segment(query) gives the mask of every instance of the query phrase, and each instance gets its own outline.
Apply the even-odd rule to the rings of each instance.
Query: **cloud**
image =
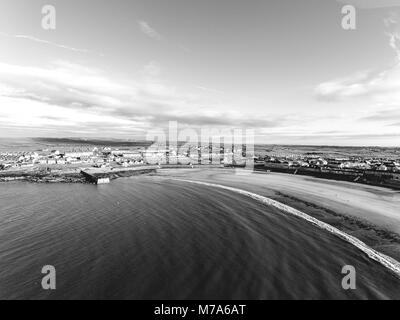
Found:
[[[398,0],[337,0],[338,2],[343,4],[346,5],[352,5],[358,8],[366,9],[370,9],[387,8],[400,6],[400,4]]]
[[[367,116],[360,118],[360,120],[369,121],[379,121],[392,122],[396,120],[400,120],[400,107],[396,107],[398,108],[387,108],[380,110],[375,111],[372,115]]]
[[[222,111],[216,103],[202,96],[180,92],[177,88],[164,85],[159,78],[160,69],[154,61],[146,66],[147,73],[135,82],[117,82],[101,70],[63,61],[55,61],[50,66],[40,67],[20,66],[0,63],[0,117],[1,129],[12,127],[30,131],[34,129],[52,128],[54,133],[81,130],[97,134],[126,135],[130,133],[145,132],[156,127],[166,127],[169,121],[178,121],[180,125],[198,128],[205,126],[217,126],[235,128],[247,127],[254,128],[273,128],[281,125],[287,120],[282,117],[270,117],[244,113],[231,110]]]
[[[32,36],[26,35],[10,35],[0,31],[0,35],[7,37],[19,39],[23,39],[43,44],[48,45],[62,49],[65,49],[70,51],[79,52],[77,53],[92,54],[98,55],[104,58],[104,54],[100,53],[96,53],[92,51],[85,49],[81,49],[49,41],[37,38]]]
[[[202,86],[195,86],[195,88],[196,88],[203,91],[213,93],[213,94],[224,95],[224,92],[223,92],[219,90],[214,89]]]
[[[400,34],[399,19],[399,15],[396,13],[391,13],[390,16],[384,19],[384,23],[387,30],[386,33],[389,37],[390,41],[389,42],[390,47],[395,51],[399,62],[400,60]]]
[[[167,40],[165,36],[162,35],[158,32],[145,21],[141,20],[140,20],[138,21],[137,21],[140,31],[149,37],[158,40]],[[168,41],[170,45],[172,44],[174,48],[174,49],[178,49],[183,52],[187,54],[192,52],[192,50],[188,47],[182,44],[176,43],[172,41],[168,40]]]
[[[398,15],[393,13],[383,20],[386,28],[386,33],[389,37],[389,46],[393,49],[396,54],[396,62],[385,70],[365,70],[340,79],[337,79],[321,83],[315,89],[315,94],[318,99],[329,101],[347,100],[351,98],[364,97],[371,99],[371,101],[379,105],[400,105],[400,31],[398,22],[399,20]]]
[[[364,140],[363,144],[374,145],[395,145],[400,143],[400,133],[397,126],[393,124],[400,121],[400,56],[399,17],[393,13],[384,19],[385,32],[389,37],[388,45],[392,48],[396,55],[396,59],[392,65],[382,70],[374,69],[360,71],[346,76],[321,83],[315,87],[315,94],[316,98],[322,101],[333,102],[341,102],[338,106],[338,111],[346,109],[344,116],[348,119],[343,119],[339,121],[342,132],[331,137],[324,137],[341,145],[348,142],[359,144]],[[316,134],[314,142],[319,139],[323,142],[324,136]]]
[[[380,101],[387,100],[385,97],[394,96],[395,98],[400,100],[400,65],[397,65],[382,72],[368,70],[366,71],[356,73],[347,77],[342,78],[322,83],[318,85],[315,89],[316,96],[320,99],[330,101],[344,100],[346,99],[358,97],[370,97],[375,98]]]
[[[160,34],[145,21],[140,20],[139,22],[138,20],[138,24],[141,31],[142,32],[149,37],[155,39],[159,40],[163,38]]]

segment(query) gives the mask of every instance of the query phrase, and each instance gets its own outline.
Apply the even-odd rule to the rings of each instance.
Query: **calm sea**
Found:
[[[400,298],[400,281],[385,268],[371,260],[350,244],[297,218],[281,214],[277,209],[266,206],[242,195],[219,189],[177,181],[155,176],[141,176],[115,180],[111,184],[102,186],[74,184],[46,184],[14,183],[0,184],[0,299],[279,299],[327,299]],[[354,265],[357,271],[357,291],[344,291],[341,285],[342,277],[341,270],[344,265]],[[44,265],[53,265],[56,269],[56,291],[46,291],[41,288],[41,270]]]

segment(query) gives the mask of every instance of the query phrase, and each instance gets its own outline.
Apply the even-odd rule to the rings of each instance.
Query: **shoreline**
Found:
[[[85,179],[81,174],[56,174],[52,175],[30,174],[25,174],[19,175],[15,174],[15,175],[0,176],[0,183],[14,182],[16,181],[34,183],[89,183]]]
[[[148,166],[143,166],[123,168],[109,168],[103,169],[80,167],[67,170],[56,170],[53,172],[44,173],[35,171],[0,171],[0,183],[17,181],[35,183],[75,183],[94,184],[90,181],[82,173],[83,171],[87,171],[93,174],[94,177],[105,177],[110,179],[110,180],[142,174],[154,173],[159,169],[189,169],[202,168],[206,169],[215,168],[221,168],[221,165],[146,165]]]
[[[16,171],[0,171],[0,183],[16,181],[35,183],[94,183],[87,180],[81,173],[87,167],[75,167],[77,168],[59,169],[55,170],[55,172],[43,173],[35,171],[24,170]],[[298,171],[291,169],[279,169],[256,165],[253,170],[254,173],[262,173],[260,174],[275,173],[283,174],[288,176],[297,175],[307,177],[312,177],[322,181],[345,181],[357,185],[374,186],[384,188],[391,190],[400,191],[400,181],[394,181],[390,183],[387,181],[371,181],[364,179],[354,180],[354,177],[350,175],[319,172]],[[243,169],[243,166],[206,165],[187,165],[179,164],[177,165],[146,165],[138,167],[120,168],[116,167],[104,169],[99,169],[91,168],[89,170],[100,171],[94,174],[99,177],[107,177],[111,180],[138,174],[129,172],[144,171],[156,171],[159,169],[196,169],[200,168],[207,169],[213,168],[236,169]]]
[[[300,176],[296,176],[278,173],[270,174],[255,171],[253,175],[236,177],[221,173],[216,175],[212,173],[204,176],[172,174],[173,178],[198,181],[213,184],[217,184],[243,190],[254,194],[261,195],[295,209],[327,224],[361,241],[371,248],[400,262],[400,216],[393,217],[389,214],[396,209],[390,207],[379,208],[379,204],[386,201],[385,197],[397,196],[391,204],[394,208],[398,200],[399,194],[383,187],[374,187],[362,184],[357,185],[359,189],[350,194],[347,189],[353,189],[350,183],[341,181],[337,182],[330,180]],[[343,188],[342,193],[355,200],[350,202],[337,196],[335,188]],[[364,198],[370,194],[376,194],[376,198],[371,198],[369,203]],[[325,185],[327,192],[316,193],[317,188],[321,190]],[[280,180],[280,184],[274,183]]]
[[[306,213],[312,217],[320,220],[354,237],[363,242],[370,247],[400,262],[400,234],[386,229],[382,227],[359,218],[317,205],[310,201],[305,201],[290,195],[278,192],[276,197],[274,199],[286,205]]]
[[[268,197],[283,204],[305,213],[312,217],[330,225],[335,228],[352,236],[363,242],[370,247],[394,259],[400,261],[400,232],[395,232],[384,227],[384,226],[374,222],[367,216],[362,217],[344,212],[343,206],[334,206],[332,210],[332,204],[321,205],[312,194],[306,199],[289,190],[275,190],[271,187]],[[60,174],[48,175],[50,174],[39,175],[36,173],[26,174],[15,174],[11,179],[5,180],[0,175],[0,182],[9,182],[16,181],[34,183],[72,183],[91,184],[80,173],[74,172],[65,172]],[[160,173],[159,170],[170,169],[179,171],[179,169],[188,169],[192,167],[170,166],[167,167],[155,168],[144,167],[133,170],[109,171],[110,180],[133,176]],[[331,179],[312,178],[322,184],[328,183]],[[260,171],[255,171],[254,174],[270,177],[266,172]],[[294,176],[284,173],[277,173],[289,178]],[[369,186],[365,184],[356,184],[359,186]],[[212,174],[214,171],[210,169],[209,173]],[[382,187],[381,188],[390,190],[390,188]],[[253,190],[248,190],[243,188],[250,193]],[[194,170],[193,173],[198,172],[198,170]],[[214,179],[210,179],[211,184]]]
[[[376,250],[365,243],[358,238],[353,236],[330,224],[320,220],[315,217],[288,205],[267,197],[241,189],[226,186],[218,184],[182,179],[176,179],[174,180],[179,181],[223,189],[241,194],[260,202],[278,209],[285,213],[299,218],[308,222],[313,225],[334,235],[351,244],[357,248],[371,259],[374,260],[391,271],[400,279],[400,263],[397,259],[382,252]]]
[[[34,172],[25,172],[23,173],[11,172],[5,175],[5,174],[0,173],[0,183],[12,182],[17,181],[33,183],[70,183],[93,184],[93,182],[89,181],[82,173],[84,169],[79,169],[72,172],[70,171],[64,171],[53,173],[48,173],[46,174]],[[106,172],[98,172],[93,175],[99,176],[106,175],[110,180],[114,180],[119,178],[132,176],[140,174],[145,174],[155,172],[156,169],[153,167],[143,167],[139,168],[134,168],[134,170],[125,169],[115,170],[110,170]]]
[[[373,173],[350,171],[347,172],[339,170],[335,171],[323,171],[307,168],[280,168],[265,165],[261,166],[254,166],[254,172],[272,172],[293,175],[309,176],[324,180],[328,180],[345,181],[358,184],[389,188],[395,190],[400,190],[400,181],[398,175],[395,179],[391,176],[398,173],[390,172],[381,172],[378,176],[373,171]]]

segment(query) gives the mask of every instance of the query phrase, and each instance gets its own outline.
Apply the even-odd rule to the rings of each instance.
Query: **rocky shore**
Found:
[[[0,182],[24,181],[28,182],[37,183],[87,183],[85,178],[81,174],[77,173],[59,174],[49,174],[27,173],[21,173],[0,173]]]

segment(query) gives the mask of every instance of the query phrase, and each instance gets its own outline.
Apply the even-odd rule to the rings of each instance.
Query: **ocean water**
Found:
[[[0,185],[0,299],[334,299],[400,299],[400,279],[391,272],[345,241],[298,218],[282,214],[279,210],[242,195],[225,190],[173,180],[165,176],[140,176],[115,180],[108,185],[6,183]],[[44,265],[53,265],[56,269],[57,290],[46,291],[41,288],[41,270]],[[344,265],[353,265],[357,272],[357,290],[345,291],[341,285],[342,277],[341,270]]]

